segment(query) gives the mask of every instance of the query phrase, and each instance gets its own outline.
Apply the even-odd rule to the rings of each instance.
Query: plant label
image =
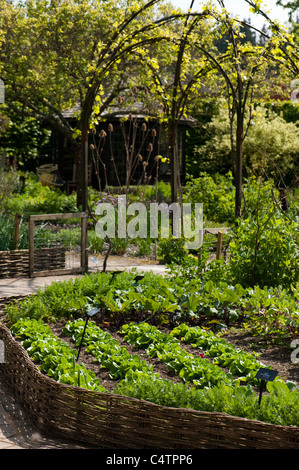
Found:
[[[92,316],[96,315],[99,311],[101,309],[95,308],[91,309],[91,310],[87,312],[87,315],[91,317]]]
[[[268,369],[263,368],[259,369],[255,377],[256,378],[265,381],[273,381],[277,375],[278,373],[278,371],[269,369]]]

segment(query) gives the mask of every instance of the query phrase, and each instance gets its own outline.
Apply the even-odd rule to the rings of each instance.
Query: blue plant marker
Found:
[[[263,390],[267,381],[273,381],[277,375],[278,373],[278,371],[270,369],[262,368],[260,369],[259,369],[255,377],[256,378],[261,380],[260,388],[259,401],[259,405],[260,405],[262,397]]]

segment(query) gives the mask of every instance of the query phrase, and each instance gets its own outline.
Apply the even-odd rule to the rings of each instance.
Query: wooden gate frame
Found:
[[[88,269],[88,263],[87,240],[87,228],[88,216],[86,212],[81,212],[77,213],[50,214],[40,215],[30,215],[28,225],[29,223],[29,277],[32,278],[33,277],[70,274],[79,273],[85,273]],[[45,271],[34,272],[34,235],[35,221],[48,220],[73,219],[71,218],[81,218],[81,260],[80,267],[76,268],[60,269]]]

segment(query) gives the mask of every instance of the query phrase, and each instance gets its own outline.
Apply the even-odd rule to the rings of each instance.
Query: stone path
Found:
[[[83,449],[88,447],[64,440],[41,435],[39,431],[35,427],[27,413],[16,399],[3,377],[0,374],[0,450],[9,449]]]
[[[40,434],[31,421],[30,417],[20,404],[9,387],[4,378],[0,375],[0,450],[9,449],[90,449],[90,446],[78,444],[61,439],[54,439]],[[55,281],[62,281],[77,277],[73,275],[65,275],[61,276],[28,278],[22,278],[0,279],[0,298],[26,295],[32,293],[36,293],[39,288],[43,288],[47,285]],[[135,268],[138,272],[151,270],[156,273],[165,274],[165,266],[159,265],[155,263],[121,257],[112,257],[108,259],[107,270],[122,270]],[[98,268],[101,271],[101,258],[98,263],[90,262],[90,267],[89,272],[96,272]]]

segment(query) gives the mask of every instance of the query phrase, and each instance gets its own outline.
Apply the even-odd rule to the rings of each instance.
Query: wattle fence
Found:
[[[58,383],[41,373],[19,342],[15,340],[10,331],[5,325],[0,323],[0,339],[4,342],[5,354],[5,361],[0,364],[0,371],[5,377],[12,390],[31,417],[38,429],[45,434],[66,438],[104,449],[275,449],[299,449],[299,428],[273,425],[257,421],[244,419],[223,414],[165,407],[141,400],[112,394],[91,391]]]

